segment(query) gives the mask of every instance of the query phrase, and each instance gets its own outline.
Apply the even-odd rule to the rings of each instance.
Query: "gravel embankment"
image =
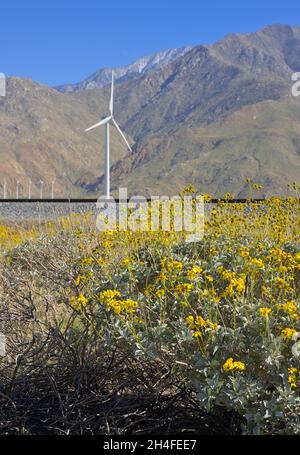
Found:
[[[0,202],[0,220],[10,220],[14,221],[31,220],[49,220],[56,219],[59,217],[66,216],[73,213],[86,213],[91,211],[96,212],[96,204],[92,202],[84,203],[60,203],[38,202],[29,203],[13,202]]]
[[[97,210],[95,202],[20,202],[6,202],[0,201],[0,220],[15,221],[24,221],[37,220],[39,221],[52,220],[72,214],[83,214],[92,211],[94,215],[99,214],[99,209]],[[205,204],[205,212],[209,213],[213,204]]]

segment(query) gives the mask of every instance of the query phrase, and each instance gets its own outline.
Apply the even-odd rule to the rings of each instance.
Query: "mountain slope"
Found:
[[[212,46],[197,46],[179,58],[160,69],[135,80],[121,84],[117,89],[116,109],[125,128],[137,141],[141,141],[149,134],[172,131],[184,123],[187,126],[208,125],[244,106],[265,100],[276,100],[290,91],[292,68],[286,64],[287,55],[300,56],[297,38],[300,29],[283,26],[273,26],[249,35],[231,35]],[[108,97],[108,89],[79,92],[77,96],[91,108],[105,92]],[[291,43],[287,53],[287,43]]]
[[[187,46],[177,49],[171,49],[140,58],[135,61],[131,64],[123,67],[114,68],[114,74],[116,83],[120,83],[129,80],[135,79],[143,75],[161,68],[170,62],[180,57],[192,48]],[[84,80],[76,84],[66,84],[55,87],[58,91],[65,92],[77,92],[83,90],[88,90],[103,87],[110,84],[111,78],[112,68],[101,68]]]
[[[38,196],[37,188],[41,179],[45,182],[45,196],[49,194],[51,181],[56,178],[55,188],[56,195],[74,196],[82,193],[80,187],[75,185],[77,181],[83,182],[95,179],[102,174],[104,158],[103,150],[104,132],[102,128],[98,129],[96,134],[91,134],[84,133],[84,129],[95,122],[97,117],[76,99],[68,98],[54,90],[31,81],[17,78],[9,78],[7,82],[7,96],[0,99],[0,170],[2,183],[5,178],[8,184],[9,196],[14,197],[16,180],[20,182],[21,186],[20,195],[27,195],[28,177],[33,180],[33,195]],[[112,162],[122,157],[126,152],[122,141],[113,130],[112,135]]]
[[[287,98],[279,101],[266,101],[245,107],[218,122],[205,127],[182,127],[172,135],[154,136],[145,141],[135,156],[128,156],[114,165],[112,174],[115,190],[121,185],[128,187],[129,193],[147,192],[174,195],[188,183],[193,183],[200,190],[220,197],[228,191],[242,198],[250,192],[246,181],[247,177],[264,184],[264,188],[258,193],[260,196],[286,194],[288,182],[299,181],[300,169],[300,104],[298,99]]]

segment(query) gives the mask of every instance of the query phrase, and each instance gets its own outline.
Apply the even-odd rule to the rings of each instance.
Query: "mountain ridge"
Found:
[[[137,59],[132,63],[124,66],[113,68],[100,68],[82,81],[74,84],[65,84],[54,87],[55,89],[64,93],[77,92],[83,90],[88,90],[105,87],[111,83],[111,74],[113,69],[116,83],[121,83],[127,80],[135,79],[151,71],[153,71],[165,65],[188,52],[193,47],[189,46],[185,46],[178,48],[170,49],[145,56]]]

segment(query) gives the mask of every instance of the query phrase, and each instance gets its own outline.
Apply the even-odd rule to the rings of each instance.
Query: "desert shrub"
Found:
[[[20,245],[4,256],[1,280],[1,328],[8,338],[8,353],[1,361],[1,379],[7,402],[5,408],[15,405],[18,431],[39,431],[28,420],[17,399],[26,387],[37,401],[40,384],[44,383],[41,402],[48,409],[46,431],[81,432],[131,432],[140,415],[134,407],[128,412],[112,411],[122,399],[131,400],[135,397],[141,409],[146,401],[155,404],[149,415],[157,420],[164,413],[158,404],[168,402],[169,409],[178,409],[180,414],[189,407],[205,413],[206,419],[213,414],[233,416],[235,432],[238,428],[246,434],[281,433],[299,434],[300,353],[298,335],[300,331],[299,294],[300,255],[299,240],[299,202],[294,199],[282,200],[275,198],[261,204],[220,204],[210,208],[206,222],[205,236],[201,242],[185,243],[183,235],[174,233],[108,231],[99,234],[88,219],[57,227],[51,235],[41,235]],[[60,418],[50,420],[49,396],[60,410]],[[92,411],[84,422],[78,417],[90,403]],[[149,419],[144,419],[141,427],[150,429]]]

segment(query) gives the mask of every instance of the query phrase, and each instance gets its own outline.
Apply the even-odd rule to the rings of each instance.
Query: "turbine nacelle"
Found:
[[[123,139],[128,149],[132,152],[132,150],[124,134],[114,118],[113,114],[114,100],[114,73],[112,70],[111,91],[109,106],[109,109],[110,115],[107,117],[103,119],[94,125],[86,129],[85,132],[87,132],[93,130],[93,129],[106,124],[109,123],[114,126],[115,126],[119,133]]]
[[[87,132],[102,125],[104,125],[108,123],[112,118],[110,115],[109,117],[107,117],[101,120],[101,121],[86,129],[85,132]]]

